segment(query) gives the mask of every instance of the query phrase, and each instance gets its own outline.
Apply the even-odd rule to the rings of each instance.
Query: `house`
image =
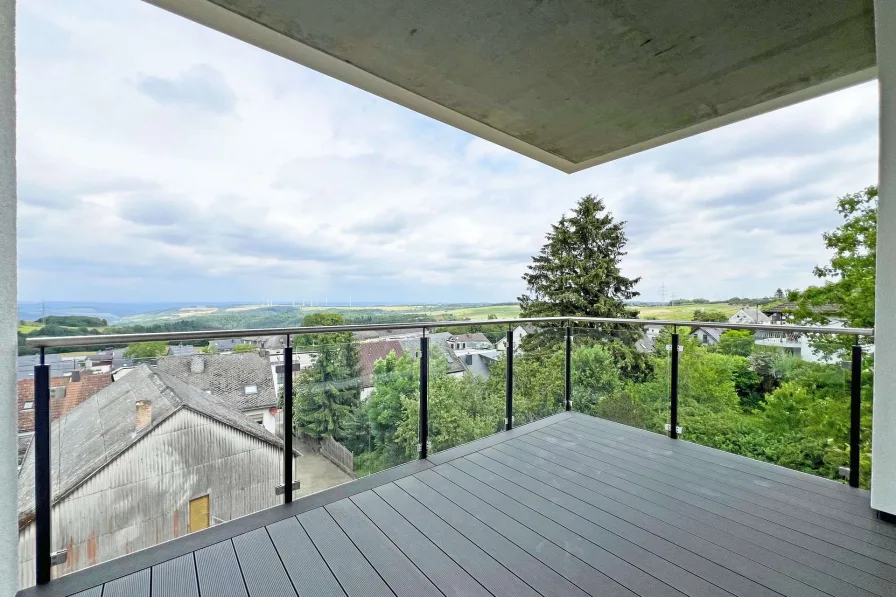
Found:
[[[74,371],[63,376],[51,377],[51,420],[55,421],[98,392],[112,383],[112,376],[109,374]],[[20,465],[33,435],[34,429],[34,379],[18,380],[18,460]]]
[[[168,356],[174,356],[179,357],[192,355],[196,354],[195,346],[190,345],[180,345],[176,346],[170,346],[167,353]]]
[[[636,340],[635,347],[637,351],[646,354],[652,354],[655,350],[655,346],[658,335],[652,335],[646,333]]]
[[[516,349],[521,345],[523,339],[532,331],[530,327],[528,330],[526,326],[518,325],[512,330],[513,344]],[[499,339],[495,344],[495,349],[499,351],[506,351],[506,345],[507,343],[506,336]]]
[[[448,346],[453,350],[475,349],[478,350],[493,350],[495,347],[485,335],[477,332],[477,333],[454,335],[450,336],[448,340]]]
[[[696,339],[703,345],[713,346],[718,344],[724,330],[712,327],[697,327],[692,329],[689,335],[690,336]]]
[[[401,343],[396,340],[388,340],[377,342],[364,342],[358,344],[360,362],[361,400],[368,398],[373,393],[374,379],[374,371],[376,362],[387,358],[393,351],[398,358],[404,355],[404,349]]]
[[[112,383],[111,374],[81,372],[76,371],[67,376],[51,377],[51,416],[54,421]],[[20,432],[30,432],[34,430],[34,379],[18,380],[18,424]]]
[[[66,548],[66,561],[52,569],[59,576],[281,503],[275,489],[282,481],[282,441],[241,414],[230,402],[205,392],[157,368],[142,363],[128,375],[98,392],[54,422],[51,430],[53,495],[54,549]],[[28,448],[19,477],[19,582],[22,587],[34,584],[34,449]]]
[[[70,373],[81,368],[81,366],[77,359],[72,357],[62,358],[61,354],[47,353],[44,361],[50,368],[51,376],[61,376],[66,373]],[[34,367],[40,363],[40,357],[36,354],[31,355],[23,355],[17,357],[16,367],[18,380],[33,378],[34,372]]]
[[[483,351],[473,352],[458,356],[465,367],[473,376],[483,379],[489,379],[491,366],[502,358],[504,354],[497,350],[485,350]]]
[[[313,366],[317,361],[319,357],[318,351],[295,348],[293,354],[293,377],[295,378],[300,372]],[[275,354],[270,354],[268,358],[271,364],[271,369],[273,377],[275,395],[280,396],[281,388],[284,382],[285,374],[284,354],[282,352]]]
[[[430,363],[435,358],[442,358],[446,361],[447,371],[447,375],[451,377],[457,377],[462,376],[467,369],[455,351],[449,347],[449,339],[453,336],[448,332],[427,333],[429,343]],[[405,351],[405,354],[410,354],[415,360],[420,358],[420,334],[418,333],[416,337],[408,338],[399,341]]]
[[[235,338],[228,339],[212,340],[210,343],[218,353],[232,352],[235,346],[245,344],[245,341]]]
[[[770,322],[774,324],[782,324],[787,323],[790,319],[790,314],[798,308],[798,304],[791,302],[785,302],[771,307],[763,308],[762,312],[770,318]],[[837,315],[840,311],[839,305],[827,304],[825,305],[811,306],[810,309],[814,313],[823,315],[830,318]]]
[[[199,354],[181,357],[165,357],[158,360],[158,369],[222,400],[236,410],[242,413],[272,433],[277,432],[278,397],[274,387],[272,372],[269,359],[254,352],[226,354]]]
[[[755,307],[745,307],[740,309],[729,318],[728,322],[736,324],[770,324],[772,319],[757,306]]]

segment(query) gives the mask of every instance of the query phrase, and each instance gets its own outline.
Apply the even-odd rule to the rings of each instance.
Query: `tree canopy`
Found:
[[[606,209],[603,200],[588,194],[578,202],[571,216],[563,216],[547,235],[547,243],[543,246],[523,276],[528,292],[519,297],[522,317],[532,317],[572,315],[602,317],[636,317],[637,311],[627,308],[624,302],[640,295],[634,289],[640,278],[631,279],[622,275],[620,265],[627,240],[624,231],[624,222],[617,222]]]
[[[167,342],[161,341],[156,342],[144,342],[131,344],[124,350],[124,356],[133,359],[145,359],[161,357],[167,354],[169,347]]]
[[[813,273],[824,281],[824,285],[810,287],[803,292],[800,298],[800,308],[796,314],[800,319],[823,320],[825,316],[812,310],[813,306],[833,304],[840,307],[840,313],[850,327],[874,327],[874,315],[878,190],[874,186],[870,186],[862,191],[845,195],[837,200],[837,211],[845,221],[834,230],[823,235],[825,246],[834,252],[829,263],[815,268]]]

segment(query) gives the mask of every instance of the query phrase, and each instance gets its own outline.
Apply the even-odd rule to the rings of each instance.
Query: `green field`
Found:
[[[19,332],[25,334],[39,329],[43,326],[35,322],[20,322],[18,329]]]
[[[724,313],[728,318],[743,307],[740,305],[731,305],[727,303],[710,303],[708,304],[689,304],[670,306],[633,306],[632,308],[638,310],[638,317],[642,319],[651,318],[651,319],[689,321],[693,320],[693,315],[695,310],[702,309],[709,311],[719,311]]]

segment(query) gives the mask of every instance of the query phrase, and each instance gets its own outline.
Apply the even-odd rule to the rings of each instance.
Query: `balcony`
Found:
[[[876,595],[886,597],[896,592],[896,528],[878,518],[867,491],[860,488],[862,349],[853,347],[849,428],[848,485],[680,440],[679,400],[685,405],[685,432],[693,403],[695,363],[678,332],[687,322],[651,322],[669,341],[656,362],[668,364],[667,435],[572,411],[595,398],[576,386],[583,358],[595,358],[594,348],[620,339],[640,346],[644,321],[589,318],[543,319],[177,333],[33,340],[38,347],[158,340],[186,341],[236,335],[242,337],[281,334],[285,341],[275,354],[234,353],[245,375],[283,366],[282,385],[317,384],[314,367],[348,352],[349,343],[302,349],[317,356],[309,374],[293,356],[297,339],[370,330],[402,329],[401,339],[417,361],[418,458],[369,476],[307,495],[315,474],[298,463],[300,453],[291,434],[279,439],[214,396],[231,391],[209,376],[235,377],[239,402],[246,386],[262,394],[266,384],[252,385],[221,354],[207,363],[200,354],[154,360],[121,377],[89,404],[79,405],[50,427],[49,366],[34,368],[35,442],[23,479],[34,479],[34,519],[19,538],[32,552],[38,586],[21,590],[20,596],[201,595],[720,595]],[[208,476],[215,500],[229,503],[229,520],[197,531],[190,499],[188,534],[170,537],[158,535],[127,543],[126,554],[70,571],[80,547],[69,547],[69,575],[51,573],[60,524],[68,537],[92,526],[82,502],[78,524],[60,504],[85,495],[72,481],[72,470],[84,474],[83,437],[69,438],[106,408],[125,421],[132,413],[131,397],[136,398],[137,436],[155,437],[129,457],[156,470],[150,479],[166,475],[164,463],[146,449],[172,449],[171,437],[186,429],[192,448],[180,455],[179,486],[159,482],[160,494],[146,491],[156,485],[129,481],[110,467],[95,477],[117,477],[116,492],[133,483],[136,500],[110,492],[112,520],[128,518],[119,511],[133,501],[171,502],[166,492],[195,493],[197,471],[210,469],[216,461],[188,464],[185,455],[224,449],[227,464]],[[460,445],[431,445],[430,434],[441,425],[438,388],[456,359],[440,351],[438,329],[471,324],[506,326],[502,357],[491,367],[491,381],[464,374],[468,383],[493,384],[502,373],[504,419],[484,430],[485,437]],[[366,340],[364,356],[379,355],[372,373],[359,373],[356,390],[369,381],[415,382],[389,360],[403,345],[387,333],[382,351]],[[552,345],[564,359],[548,359],[543,366],[565,367],[565,380],[558,388],[535,376],[523,348]],[[320,447],[342,452],[338,475],[353,474],[352,452],[331,438]],[[249,447],[232,453],[215,428],[228,425]],[[799,333],[800,327],[717,324],[726,328]],[[533,390],[546,399],[537,410],[513,399]],[[840,328],[828,333],[838,337],[872,336],[873,330]],[[601,415],[631,423],[638,419],[615,406]],[[144,528],[154,528],[149,506],[136,506]],[[191,411],[187,422],[170,417],[179,407]],[[93,534],[85,549],[96,559],[97,540]],[[285,420],[293,420],[293,401],[284,402]],[[161,390],[166,401],[154,402],[146,392]],[[608,392],[606,379],[587,392]],[[216,510],[206,497],[205,516]],[[109,449],[102,468],[117,456]]]
[[[19,595],[87,596],[312,595],[557,595],[737,595],[745,597],[893,595],[896,590],[896,528],[874,518],[867,491],[577,413],[566,412],[480,440],[71,575]]]

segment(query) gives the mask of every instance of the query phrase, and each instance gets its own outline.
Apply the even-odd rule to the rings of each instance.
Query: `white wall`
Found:
[[[270,407],[261,409],[242,411],[247,417],[254,419],[258,416],[262,416],[262,424],[265,429],[276,435],[277,425],[276,416],[270,413]]]
[[[880,154],[878,232],[876,288],[875,353],[871,502],[873,509],[896,515],[896,3],[891,0],[875,0],[875,13],[880,95]]]
[[[17,588],[16,562],[17,522],[17,496],[15,491],[9,489],[17,486],[16,362],[17,342],[16,199],[15,124],[15,0],[0,0],[0,487],[5,488],[0,494],[0,597],[13,596]]]

